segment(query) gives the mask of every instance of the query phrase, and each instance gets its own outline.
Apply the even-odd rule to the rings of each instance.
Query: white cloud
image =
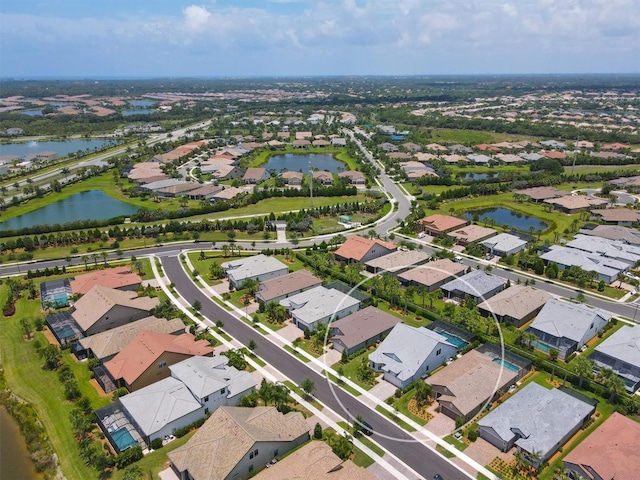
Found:
[[[210,19],[212,14],[203,6],[192,5],[187,7],[183,10],[185,26],[189,31],[198,32],[203,31],[206,27]]]

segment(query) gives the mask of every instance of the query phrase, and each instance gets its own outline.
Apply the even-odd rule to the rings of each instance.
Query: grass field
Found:
[[[565,174],[571,174],[573,168],[574,173],[579,175],[582,174],[590,174],[614,171],[640,171],[640,164],[630,164],[628,165],[578,165],[574,167],[569,166],[565,167]]]
[[[450,129],[432,128],[431,135],[433,142],[472,144],[487,143],[496,143],[504,141],[515,141],[524,140],[537,141],[541,139],[537,137],[510,134],[490,132],[475,131],[455,129]]]

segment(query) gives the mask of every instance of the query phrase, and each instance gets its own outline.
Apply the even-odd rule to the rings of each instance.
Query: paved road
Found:
[[[214,322],[221,319],[224,323],[224,330],[246,346],[252,338],[257,344],[256,352],[263,360],[277,369],[294,382],[300,384],[304,378],[311,378],[316,384],[315,397],[334,411],[346,418],[360,414],[373,426],[375,439],[387,451],[391,452],[425,478],[431,479],[437,473],[450,480],[468,480],[469,477],[462,473],[443,458],[415,440],[391,421],[374,412],[351,395],[336,387],[333,394],[328,385],[327,380],[306,366],[303,362],[292,359],[290,355],[266,339],[252,328],[232,315],[214,302],[194,284],[184,271],[177,256],[161,257],[163,268],[179,293],[189,302],[199,300],[202,305],[201,313]],[[380,434],[399,439],[391,441]],[[347,410],[341,406],[336,397]]]

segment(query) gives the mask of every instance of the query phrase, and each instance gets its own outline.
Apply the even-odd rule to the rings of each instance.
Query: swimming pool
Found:
[[[469,343],[459,337],[454,335],[447,332],[441,328],[435,328],[435,332],[441,335],[446,338],[448,342],[455,346],[459,349],[464,348]]]
[[[137,445],[137,443],[125,426],[111,433],[112,438],[119,450],[121,452],[131,447]]]
[[[512,363],[507,361],[503,361],[499,358],[494,358],[493,361],[495,363],[501,364],[506,368],[512,371],[517,372],[520,370],[520,367]]]
[[[549,353],[551,349],[556,348],[552,346],[539,341],[540,340],[535,340],[537,341],[532,342],[532,346],[535,348],[547,353]]]

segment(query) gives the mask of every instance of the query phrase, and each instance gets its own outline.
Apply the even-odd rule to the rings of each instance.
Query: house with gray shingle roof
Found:
[[[455,279],[441,286],[441,290],[447,299],[455,299],[461,301],[467,298],[471,298],[477,303],[479,303],[503,290],[505,283],[502,278],[490,275],[481,270],[474,270],[469,273],[461,277]]]
[[[222,263],[221,266],[227,275],[230,284],[235,288],[241,287],[245,281],[250,280],[262,281],[277,277],[288,273],[288,269],[287,265],[272,257],[262,254],[246,257],[231,261]]]
[[[514,235],[506,233],[501,233],[481,242],[486,247],[488,251],[495,255],[502,257],[508,255],[517,253],[525,248],[527,244],[527,242]]]
[[[422,327],[415,328],[399,322],[391,331],[374,352],[369,355],[369,362],[372,369],[378,372],[382,372],[385,380],[399,388],[404,388],[440,366],[448,359],[457,355],[457,348],[447,341],[445,337],[435,332]]]
[[[284,299],[279,302],[292,315],[293,323],[301,329],[315,330],[319,324],[325,324],[332,320],[336,320],[357,311],[360,306],[360,301],[334,288],[327,288],[320,285]]]
[[[606,325],[612,316],[603,310],[583,304],[577,304],[559,299],[550,299],[543,307],[527,331],[537,336],[539,347],[546,351],[552,348],[558,350],[560,358],[564,359],[582,347],[599,333]]]
[[[537,468],[545,462],[580,429],[595,410],[595,406],[580,400],[576,396],[555,388],[548,389],[532,381],[491,412],[478,421],[480,437],[492,444],[505,453],[515,445],[527,460]]]
[[[625,382],[625,388],[630,392],[635,392],[640,386],[640,326],[636,325],[632,326],[624,325],[617,331],[595,348],[589,358],[595,362],[598,366],[611,369]]]
[[[349,315],[332,323],[331,326],[330,336],[334,350],[341,352],[346,350],[349,355],[376,342],[389,333],[394,326],[400,322],[399,318],[387,313],[372,306]]]
[[[174,450],[168,454],[172,467],[180,478],[192,480],[209,480],[248,479],[252,472],[258,471],[275,458],[286,453],[310,439],[309,428],[302,414],[298,412],[280,413],[273,407],[242,408],[238,407],[222,407],[217,410],[211,416],[186,444]]]

